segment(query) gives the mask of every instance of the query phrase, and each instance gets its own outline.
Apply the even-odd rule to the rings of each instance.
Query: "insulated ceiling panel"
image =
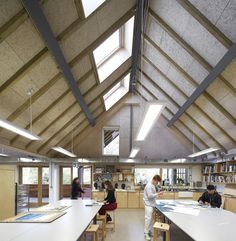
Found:
[[[33,25],[30,20],[31,19],[28,19],[25,21],[11,34],[5,40],[21,60],[25,63],[26,63],[33,57],[42,49],[46,46],[45,45],[44,43],[41,39],[38,32]]]
[[[56,36],[62,32],[64,30],[74,21],[78,18],[78,16],[75,5],[73,0],[48,0],[43,4],[42,8],[45,15],[54,34]]]

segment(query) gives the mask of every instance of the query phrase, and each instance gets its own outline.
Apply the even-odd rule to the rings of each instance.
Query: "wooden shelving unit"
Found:
[[[231,160],[227,161],[223,161],[218,163],[212,164],[208,164],[204,166],[203,171],[203,181],[205,181],[207,183],[213,183],[232,184],[236,184],[236,160]]]

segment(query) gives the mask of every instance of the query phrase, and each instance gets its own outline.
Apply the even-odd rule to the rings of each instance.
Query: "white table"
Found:
[[[85,201],[80,199],[76,200],[62,200],[57,202],[56,205],[71,205],[71,207],[65,210],[66,214],[51,223],[0,223],[0,240],[3,241],[66,241],[75,241],[81,236],[95,216],[99,210],[101,206],[97,205],[93,206],[85,206]]]
[[[236,241],[236,230],[235,226],[236,222],[236,214],[222,209],[216,208],[204,208],[197,205],[198,203],[194,201],[190,200],[157,200],[157,209],[165,215],[167,219],[168,219],[187,234],[191,238],[196,241]]]

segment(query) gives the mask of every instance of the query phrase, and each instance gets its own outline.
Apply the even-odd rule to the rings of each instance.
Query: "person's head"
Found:
[[[215,190],[215,186],[213,185],[208,185],[207,187],[207,191],[210,195],[214,194]]]
[[[159,184],[161,181],[161,177],[159,175],[155,175],[152,180],[152,182],[155,186]]]
[[[112,183],[110,181],[106,180],[104,183],[106,189],[109,190],[114,190]]]
[[[80,184],[80,181],[78,177],[77,177],[73,179],[72,184],[72,185],[79,184]]]

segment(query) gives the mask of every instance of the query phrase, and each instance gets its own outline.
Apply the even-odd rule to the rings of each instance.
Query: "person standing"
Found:
[[[71,191],[71,199],[78,199],[78,197],[81,197],[81,193],[85,193],[81,186],[80,181],[78,177],[77,177],[73,179]]]
[[[156,205],[156,199],[160,194],[161,196],[162,192],[157,193],[156,190],[156,186],[161,182],[161,178],[159,175],[155,175],[152,179],[152,181],[148,183],[145,187],[144,192],[144,196],[145,214],[145,226],[144,231],[145,239],[147,240],[151,240],[152,233],[151,232],[153,221],[153,216]]]

